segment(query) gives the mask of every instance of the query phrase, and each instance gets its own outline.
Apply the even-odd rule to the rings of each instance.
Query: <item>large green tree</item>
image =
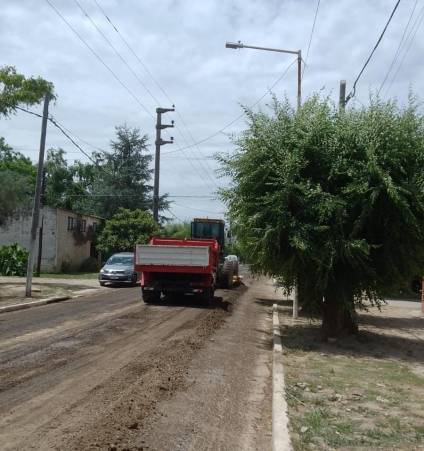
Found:
[[[18,74],[14,66],[2,66],[0,69],[0,116],[8,116],[15,112],[17,107],[21,105],[35,105],[40,103],[43,99],[46,93],[49,93],[53,98],[54,94],[54,89],[53,84],[39,77],[26,77],[22,74]]]
[[[133,251],[136,244],[146,244],[151,236],[159,233],[160,229],[159,225],[153,220],[153,216],[145,211],[138,209],[132,210],[121,208],[113,217],[106,221],[103,229],[97,239],[98,244],[97,248],[106,254],[110,254],[114,252]]]
[[[116,139],[111,141],[111,152],[106,151],[94,154],[97,165],[93,187],[98,214],[108,219],[121,208],[148,210],[151,206],[151,194],[152,188],[150,184],[152,172],[149,166],[152,156],[147,147],[147,136],[141,134],[139,129],[124,125],[116,127]]]
[[[254,271],[278,277],[288,290],[298,283],[303,307],[319,311],[323,317],[323,337],[337,336],[347,330],[355,330],[355,307],[362,306],[365,298],[378,303],[387,287],[403,282],[412,275],[422,273],[424,265],[424,121],[413,100],[404,109],[393,102],[372,101],[369,107],[340,112],[326,99],[312,97],[296,113],[286,101],[279,103],[275,100],[270,114],[247,112],[249,126],[237,141],[238,150],[231,156],[221,157],[223,173],[233,180],[232,186],[221,193],[228,206],[231,219],[244,254],[250,261]]]

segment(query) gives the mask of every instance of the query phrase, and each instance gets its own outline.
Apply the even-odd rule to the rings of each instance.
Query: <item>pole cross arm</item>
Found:
[[[158,145],[159,143],[160,147],[162,145],[169,144],[173,144],[173,139],[171,136],[171,140],[166,140],[160,139],[158,143],[158,141],[155,141],[155,144]]]
[[[170,124],[162,124],[155,126],[158,128],[156,129],[160,129],[173,128],[174,127],[174,123],[173,122]]]
[[[163,108],[159,107],[157,108],[156,109],[156,113],[160,113],[163,114],[163,113],[175,111],[175,108]]]

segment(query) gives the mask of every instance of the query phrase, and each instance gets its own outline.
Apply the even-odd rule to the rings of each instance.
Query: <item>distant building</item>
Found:
[[[42,248],[41,271],[49,272],[78,271],[84,261],[90,257],[98,258],[93,241],[93,233],[103,220],[97,216],[80,215],[70,211],[58,208],[44,207],[40,220],[43,229],[42,240]],[[15,242],[28,249],[31,226],[31,211],[22,211],[7,220],[0,228],[0,245],[11,244]],[[37,260],[39,245],[39,233],[36,242],[35,263]]]

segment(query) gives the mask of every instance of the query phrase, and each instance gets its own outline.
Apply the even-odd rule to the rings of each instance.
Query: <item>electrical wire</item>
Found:
[[[164,95],[170,103],[174,105],[175,103],[170,97],[160,83],[156,79],[146,65],[141,60],[128,42],[120,32],[118,28],[111,20],[99,3],[95,0],[97,6],[106,19],[116,32],[127,47]],[[160,104],[159,100],[155,97],[140,79],[126,61],[119,53],[82,7],[77,0],[74,0],[75,2],[97,30],[109,44],[117,55],[124,63],[151,96],[156,103]],[[215,173],[208,163],[199,162],[199,167],[208,180],[219,189],[219,187],[215,180],[210,173]],[[177,108],[176,113],[187,132],[193,143],[196,143],[184,120]],[[187,146],[185,148],[191,148],[188,144],[186,137],[176,124],[175,128]],[[192,163],[190,163],[193,169],[197,172],[197,170]],[[183,151],[180,147],[176,150]],[[189,158],[183,152],[187,159]],[[200,152],[199,147],[198,150]]]
[[[213,211],[205,209],[195,208],[190,206],[184,205],[174,202],[173,204],[181,208],[185,208],[190,210],[202,212],[206,213],[217,214],[217,215],[221,214],[225,214],[225,212],[221,211]]]
[[[389,67],[383,80],[377,92],[377,95],[379,95],[391,72],[395,64],[400,53],[400,50],[403,44],[405,37],[417,5],[418,1],[419,0],[415,0],[415,2],[411,11],[409,18],[405,27],[400,41],[394,56]]]
[[[133,92],[118,76],[111,68],[101,57],[85,40],[78,32],[70,23],[51,2],[50,0],[45,0],[54,11],[70,29],[79,39],[90,51],[101,63],[112,75],[116,80],[131,96],[150,117],[154,119],[153,115]]]
[[[288,65],[283,73],[268,89],[264,94],[253,103],[246,108],[250,109],[253,108],[263,100],[270,92],[286,75],[291,67],[297,62],[297,57]],[[228,128],[239,120],[246,116],[244,112],[238,116],[216,132],[197,142],[195,144],[199,145],[215,137],[224,132]],[[172,151],[164,152],[163,155],[166,155],[177,152],[181,150],[184,150],[190,147],[194,147],[194,143],[193,145]]]
[[[320,4],[320,0],[318,0],[313,21],[313,23],[310,35],[307,51],[306,57],[304,63],[304,67],[302,73],[302,79],[303,81],[304,74],[307,66],[307,62],[311,45],[312,40],[315,28],[316,22]]]
[[[154,117],[145,106],[134,93],[116,74],[105,62],[101,57],[84,39],[78,32],[66,19],[54,5],[49,0],[46,1],[56,13],[75,34],[92,53],[109,71],[114,77],[126,90],[136,101],[151,118],[154,119]],[[120,59],[125,62],[125,60],[121,57],[119,53],[113,45],[97,26],[93,20],[92,23],[93,25],[114,50]],[[127,66],[137,78],[138,81],[147,89],[139,78],[127,63],[126,64]],[[78,2],[75,3],[79,6],[84,14],[90,19],[88,15],[82,7]],[[219,188],[215,181],[211,178],[210,174],[206,174],[206,177],[211,179],[215,184],[217,188]],[[195,167],[191,161],[190,163],[195,171],[196,173],[197,171]],[[180,146],[177,147],[180,149]],[[203,178],[203,182],[205,182]]]
[[[115,54],[123,63],[133,75],[136,79],[143,87],[158,105],[160,102],[149,89],[146,84],[142,81],[138,75],[129,64],[122,56],[116,48],[96,23],[82,6],[78,0],[74,0],[74,2],[78,7],[86,18],[89,20],[92,25],[103,38],[112,49]]]
[[[171,214],[174,218],[181,222],[181,223],[183,222],[185,222],[176,215],[169,209],[166,209],[167,212]]]
[[[417,16],[405,41],[405,46],[410,36],[409,44],[404,53],[396,71],[391,80],[386,92],[387,94],[391,89],[393,84],[411,48],[414,41],[416,35],[422,24],[424,17],[424,6]]]
[[[351,91],[345,101],[346,105],[350,99],[355,96],[356,92],[356,86],[365,69],[370,61],[374,53],[378,47],[391,21],[399,5],[400,1],[401,0],[397,0],[397,1],[393,9],[385,26],[371,52],[369,56],[365,62],[361,70],[355,80]]]
[[[115,176],[97,163],[99,162],[96,161],[76,143],[74,139],[65,131],[64,127],[60,124],[53,118],[50,116],[46,119],[60,130],[63,135],[84,155],[99,169],[113,177]],[[40,118],[44,117],[39,114],[18,106],[15,108],[17,109]]]

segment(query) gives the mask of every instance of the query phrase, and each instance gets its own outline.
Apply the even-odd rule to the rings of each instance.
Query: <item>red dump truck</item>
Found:
[[[197,297],[206,301],[212,301],[216,286],[232,287],[233,278],[238,272],[238,265],[231,261],[227,261],[224,256],[224,221],[215,219],[206,219],[196,218],[192,223],[191,238],[181,239],[177,238],[153,237],[147,245],[137,245],[135,252],[135,271],[141,273],[141,284],[142,296],[145,303],[152,303],[159,302],[161,295],[186,294],[198,295]]]

